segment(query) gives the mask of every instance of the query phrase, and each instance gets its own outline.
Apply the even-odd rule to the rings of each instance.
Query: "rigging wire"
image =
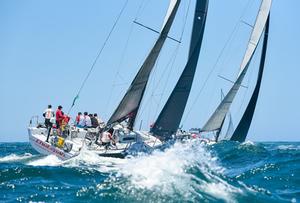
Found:
[[[138,20],[137,18],[140,16],[140,12],[141,14],[143,10],[144,12],[144,10],[147,6],[149,2],[150,1],[143,0],[141,3],[135,16],[135,18],[133,22],[135,21],[139,21]]]
[[[154,94],[154,93],[158,88],[164,76],[168,69],[169,68],[165,68],[162,74],[157,83],[154,87],[151,93],[150,97],[144,105],[143,104],[144,108],[139,112],[139,115],[142,115],[149,103],[152,103],[155,98],[155,96],[160,96],[160,98],[158,102],[156,102],[155,118],[156,117],[157,117],[158,108],[159,108],[161,102],[168,83],[168,81],[170,77],[167,78],[167,80],[164,85],[163,92],[160,94]],[[175,61],[177,57],[178,53],[181,43],[178,43],[168,63],[167,62],[167,67],[170,67],[168,76],[170,76],[170,74],[174,67]],[[182,40],[185,30],[187,22],[187,20],[189,12],[188,12],[190,8],[191,0],[189,0],[187,9],[186,10],[185,15],[183,15],[183,22],[182,29],[181,29],[179,41],[183,41]],[[148,124],[150,119],[151,118],[148,118]],[[157,67],[157,62],[156,65]],[[148,108],[151,109],[153,108]]]
[[[124,62],[124,59],[127,52],[129,42],[131,38],[134,26],[136,21],[138,21],[138,18],[139,16],[145,8],[148,5],[149,1],[143,0],[140,4],[135,15],[130,28],[130,31],[127,38],[124,49],[123,50],[119,64],[117,68],[117,72],[116,73],[112,84],[112,88],[110,92],[108,101],[106,107],[107,105],[106,111],[105,109],[105,114],[107,117],[107,111],[111,108],[109,108],[111,105],[112,97],[114,90],[114,89],[117,85],[116,84],[117,77],[118,77],[125,82],[120,85],[125,85],[129,84],[122,76],[120,73],[120,71],[121,67]],[[118,95],[117,99],[118,98],[122,96],[123,92],[121,91]],[[116,104],[117,106],[117,103]]]
[[[180,46],[179,45],[181,44],[178,44],[176,48],[175,54],[174,55],[174,59],[172,63],[171,68],[168,75],[166,82],[165,82],[163,90],[160,96],[159,101],[157,105],[155,113],[155,117],[157,117],[158,111],[160,105],[165,91],[166,91],[167,85],[169,81],[171,73],[171,72],[173,69],[176,57],[177,57],[178,51]],[[189,0],[188,5],[187,7],[185,16],[183,16],[183,26],[181,31],[180,40],[178,41],[182,41],[182,40],[186,25],[189,12],[188,11],[190,10],[191,0]],[[154,94],[154,91],[153,92]]]
[[[78,99],[81,92],[87,81],[95,66],[98,60],[99,59],[102,52],[110,38],[111,35],[116,26],[128,3],[128,0],[126,0],[119,14],[118,14],[117,18],[112,27],[101,48],[100,49],[94,61],[93,62],[89,71],[82,83],[74,99],[73,100],[72,104],[69,110],[68,109],[68,114],[69,114],[75,104],[75,101]]]
[[[215,70],[220,60],[223,55],[226,48],[230,43],[233,39],[234,36],[237,31],[246,12],[250,6],[253,2],[250,0],[248,0],[248,2],[243,10],[241,15],[233,30],[229,36],[228,40],[226,41],[219,54],[216,61],[213,66],[213,67],[210,71],[203,84],[199,90],[198,94],[197,94],[195,99],[187,112],[182,122],[183,125],[187,120],[188,118],[199,98],[204,89],[205,85],[206,86],[209,79],[212,75],[212,74]]]
[[[118,76],[121,80],[125,81],[125,80],[120,73],[121,66],[123,63],[125,56],[126,51],[128,47],[129,42],[132,34],[133,28],[133,23],[132,23],[129,34],[127,38],[123,52],[121,58],[120,62],[118,66],[117,71],[114,77],[111,90],[109,94],[108,101],[107,99],[106,107],[104,115],[107,115],[107,111],[111,108],[109,108],[111,103],[112,95],[116,86],[117,86],[116,81]],[[125,82],[121,84],[124,85],[122,84],[126,85],[128,83],[126,82]]]

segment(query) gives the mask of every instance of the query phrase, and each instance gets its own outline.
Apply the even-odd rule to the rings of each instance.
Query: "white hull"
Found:
[[[63,160],[66,160],[76,156],[80,153],[78,152],[72,152],[72,151],[68,153],[61,149],[57,147],[53,146],[49,143],[45,141],[46,139],[45,132],[46,134],[46,129],[38,128],[29,128],[28,130],[29,136],[29,140],[32,147],[38,152],[43,155],[54,155]]]
[[[46,142],[47,134],[46,128],[29,127],[28,130],[29,136],[29,140],[32,147],[38,152],[43,155],[56,155],[59,159],[66,160],[79,155],[81,150],[84,145],[86,149],[104,157],[125,158],[125,156],[130,155],[134,155],[140,153],[149,153],[155,146],[161,145],[160,141],[151,135],[146,132],[135,132],[138,138],[134,141],[125,141],[121,140],[114,145],[107,147],[95,144],[93,142],[86,139],[85,138],[86,131],[82,129],[76,129],[75,131],[71,131],[71,135],[68,141],[72,143],[73,146],[71,151],[67,152],[60,148],[51,144],[51,140],[50,143]]]

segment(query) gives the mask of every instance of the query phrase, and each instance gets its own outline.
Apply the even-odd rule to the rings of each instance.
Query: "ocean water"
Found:
[[[83,151],[79,156],[64,162],[53,156],[42,156],[35,152],[28,143],[0,143],[0,202],[295,202],[300,202],[300,143],[256,143],[248,142],[241,144],[230,142],[222,142],[212,145],[204,145],[195,140],[187,143],[177,143],[164,151],[157,151],[150,155],[142,155],[125,159],[102,158],[88,151]]]

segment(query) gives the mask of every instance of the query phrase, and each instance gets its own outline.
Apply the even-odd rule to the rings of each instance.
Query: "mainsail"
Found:
[[[269,26],[269,16],[266,24],[265,31],[265,32],[261,57],[259,69],[258,76],[255,88],[252,95],[250,100],[242,117],[230,140],[235,141],[244,142],[245,140],[251,124],[255,109],[260,89],[263,74],[267,47],[268,40]]]
[[[190,93],[196,69],[200,52],[203,36],[205,25],[208,6],[208,0],[197,0],[195,10],[192,34],[189,51],[189,56],[188,61],[176,85],[166,103],[153,126],[150,131],[156,136],[163,140],[169,139],[171,135],[177,131]]]
[[[181,0],[171,0],[169,7],[162,30],[155,44],[150,52],[144,62],[131,84],[125,95],[112,115],[108,121],[107,124],[108,127],[115,123],[121,122],[129,118],[129,128],[133,129],[134,122],[142,100],[151,72],[153,68],[161,50],[165,41],[168,36],[169,31],[173,22]]]
[[[225,118],[234,99],[238,91],[247,72],[250,63],[263,32],[270,10],[272,0],[263,0],[261,4],[259,12],[257,16],[256,20],[248,45],[247,49],[240,67],[240,71],[237,79],[234,84],[218,107],[206,123],[202,129],[203,132],[212,131],[220,131]]]

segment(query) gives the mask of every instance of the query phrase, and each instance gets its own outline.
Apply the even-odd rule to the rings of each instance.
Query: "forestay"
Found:
[[[136,116],[142,100],[150,74],[154,66],[159,54],[168,35],[170,29],[173,22],[181,0],[171,0],[167,14],[165,19],[167,19],[164,24],[161,32],[155,44],[148,55],[140,69],[131,84],[125,95],[112,115],[108,121],[107,126],[109,127],[115,123],[121,122],[129,118],[129,128],[133,127]]]
[[[250,63],[259,41],[262,35],[268,16],[270,11],[271,5],[272,0],[263,0],[261,4],[259,12],[257,16],[255,24],[253,29],[251,35],[246,52],[242,61],[239,74],[237,79],[232,87],[227,94],[223,100],[209,119],[206,123],[202,129],[202,131],[219,131],[232,103],[238,91],[247,72]]]
[[[163,140],[170,138],[172,134],[176,133],[183,115],[186,105],[191,89],[197,65],[201,47],[205,25],[207,13],[208,5],[208,0],[197,0],[195,9],[194,20],[191,39],[190,45],[188,62],[187,63],[176,85],[166,103],[158,117],[151,130],[154,136],[156,136]]]

